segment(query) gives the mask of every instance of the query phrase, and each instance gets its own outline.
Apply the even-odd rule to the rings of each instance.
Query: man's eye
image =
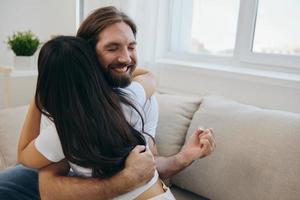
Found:
[[[135,47],[128,47],[129,50],[135,50]]]
[[[111,51],[112,52],[118,50],[115,48],[110,48],[112,49],[107,49],[107,51]]]

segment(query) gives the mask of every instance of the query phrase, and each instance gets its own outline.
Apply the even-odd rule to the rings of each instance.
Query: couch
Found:
[[[156,138],[156,142],[160,155],[169,156],[178,152],[185,141],[197,127],[213,127],[217,143],[217,147],[214,153],[207,157],[195,161],[187,168],[175,176],[170,181],[171,189],[177,199],[182,200],[210,199],[221,200],[280,200],[300,200],[300,114],[274,110],[269,110],[225,99],[221,97],[206,96],[202,97],[192,97],[169,94],[158,94],[157,98],[160,106],[159,121]],[[15,164],[18,135],[28,107],[24,106],[0,111],[0,170]]]

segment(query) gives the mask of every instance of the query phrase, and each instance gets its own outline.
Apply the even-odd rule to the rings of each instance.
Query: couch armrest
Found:
[[[27,106],[23,106],[19,107],[6,109],[0,111],[0,170],[12,165],[16,163],[17,157],[17,148],[20,130],[22,125],[24,121],[27,110]]]

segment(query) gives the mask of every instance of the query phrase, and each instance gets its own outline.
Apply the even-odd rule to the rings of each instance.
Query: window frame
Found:
[[[262,66],[266,69],[271,70],[288,72],[292,71],[300,74],[300,56],[292,55],[269,54],[263,53],[257,53],[252,51],[252,47],[254,39],[255,27],[256,19],[258,10],[258,6],[259,0],[239,0],[239,9],[237,25],[236,36],[235,44],[233,54],[232,56],[224,56],[212,55],[196,54],[185,52],[178,52],[171,50],[172,44],[172,39],[169,39],[167,42],[168,49],[165,53],[164,57],[172,59],[176,59],[197,62],[205,62],[213,64],[228,65],[239,67],[244,66],[250,66],[258,68]],[[174,13],[174,4],[178,10],[178,5],[186,3],[182,0],[170,0],[169,7],[169,17],[168,21],[171,25],[168,32],[170,38],[172,38],[174,38],[171,35],[175,25],[175,30],[181,34],[178,26],[183,26],[173,19]],[[180,36],[177,36],[176,39],[178,40]]]

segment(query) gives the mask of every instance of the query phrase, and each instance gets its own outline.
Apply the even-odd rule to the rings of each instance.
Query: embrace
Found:
[[[104,199],[171,200],[175,199],[170,189],[162,182],[189,166],[194,160],[207,156],[213,152],[216,146],[212,130],[199,128],[188,138],[180,151],[175,155],[168,157],[159,156],[155,144],[155,133],[158,120],[158,106],[154,95],[155,89],[155,81],[151,72],[145,69],[137,67],[136,40],[137,28],[134,22],[124,13],[113,7],[104,7],[96,10],[83,21],[77,32],[76,37],[70,36],[59,36],[52,39],[43,45],[38,58],[38,77],[35,95],[30,105],[20,136],[18,150],[18,160],[19,164],[0,173],[0,199]]]

